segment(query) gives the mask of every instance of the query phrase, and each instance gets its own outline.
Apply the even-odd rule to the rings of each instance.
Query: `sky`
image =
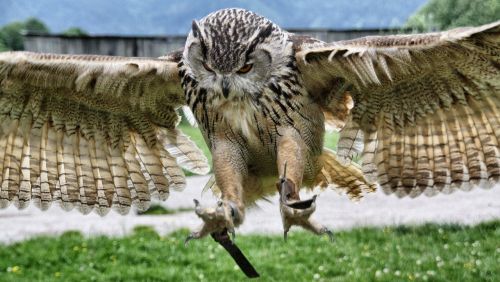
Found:
[[[37,17],[47,24],[50,30],[55,33],[59,33],[70,27],[79,27],[92,34],[151,35],[184,34],[190,29],[192,19],[199,19],[209,13],[222,8],[233,7],[239,7],[251,10],[268,18],[285,28],[355,29],[400,27],[405,23],[407,18],[425,4],[426,0],[386,0],[382,1],[368,0],[299,0],[295,1],[283,0],[254,0],[250,1],[238,0],[222,0],[216,1],[200,0],[46,0],[0,0],[0,26],[10,22],[24,20],[29,17]]]

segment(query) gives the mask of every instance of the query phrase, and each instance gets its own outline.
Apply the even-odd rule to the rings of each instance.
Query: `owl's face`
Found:
[[[286,61],[291,59],[284,50],[291,47],[286,44],[286,34],[282,32],[280,28],[268,20],[251,12],[239,9],[225,9],[209,15],[198,22],[194,21],[189,35],[184,53],[184,61],[187,71],[197,83],[197,89],[204,89],[209,96],[215,96],[221,99],[241,100],[243,98],[257,98],[272,78],[277,76],[282,67],[286,66]]]

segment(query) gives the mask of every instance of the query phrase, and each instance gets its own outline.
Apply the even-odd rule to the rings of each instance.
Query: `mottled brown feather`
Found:
[[[177,108],[186,104],[178,73],[177,64],[181,57],[179,51],[161,58],[132,58],[86,55],[63,55],[22,52],[0,52],[0,206],[5,207],[14,201],[18,207],[26,207],[30,200],[43,209],[47,209],[52,201],[60,201],[64,209],[76,207],[85,214],[94,210],[104,216],[113,205],[121,214],[127,213],[134,202],[141,209],[148,207],[151,192],[159,192],[160,199],[167,199],[169,188],[182,189],[185,184],[184,175],[179,164],[197,173],[208,173],[208,167],[206,159],[196,145],[175,129],[178,122]],[[152,191],[148,187],[146,178],[150,178]],[[171,134],[157,134],[171,130]]]
[[[414,197],[423,193],[430,196],[439,192],[450,193],[457,189],[468,190],[475,186],[488,187],[498,182],[500,161],[499,147],[500,91],[500,22],[473,28],[461,28],[443,32],[409,35],[375,36],[331,43],[307,42],[295,47],[298,52],[296,56],[304,81],[314,99],[334,116],[337,109],[326,104],[336,92],[331,89],[344,89],[353,97],[354,107],[345,119],[347,123],[340,137],[338,150],[340,159],[351,159],[362,151],[363,171],[374,175],[386,193]],[[358,129],[364,134],[364,141],[354,137]],[[357,147],[358,143],[364,143],[364,149]],[[366,176],[373,181],[375,177]]]

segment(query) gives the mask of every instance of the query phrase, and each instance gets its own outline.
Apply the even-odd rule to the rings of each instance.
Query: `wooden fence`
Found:
[[[62,35],[45,35],[27,34],[24,38],[24,42],[25,50],[29,51],[71,54],[88,54],[111,55],[125,56],[156,57],[164,55],[171,51],[179,49],[183,47],[187,37],[181,35],[177,36],[78,36],[75,37]],[[319,39],[328,42],[351,39],[365,36],[374,35],[392,34],[400,32],[397,30],[390,29],[352,30],[303,29],[302,29],[294,29],[289,31],[297,34],[308,35]]]

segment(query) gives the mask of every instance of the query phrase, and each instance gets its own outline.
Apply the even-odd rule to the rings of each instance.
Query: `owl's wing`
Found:
[[[456,188],[469,189],[476,185],[491,185],[498,182],[500,175],[500,156],[499,152],[500,130],[500,22],[474,28],[461,28],[439,33],[369,37],[326,44],[302,39],[300,46],[296,46],[299,69],[312,96],[324,109],[326,118],[339,124],[346,123],[341,135],[338,147],[338,155],[348,159],[362,151],[363,171],[371,181],[377,180],[386,193],[395,193],[399,196],[409,195],[413,197],[422,194],[431,195],[441,192],[450,193]]]
[[[105,214],[112,206],[121,213],[127,213],[132,203],[142,210],[148,207],[151,196],[167,199],[170,188],[181,189],[185,186],[185,179],[181,166],[201,175],[209,171],[206,158],[194,144],[176,128],[179,119],[175,109],[185,104],[177,68],[181,55],[177,52],[158,59],[76,55],[41,54],[20,52],[9,52],[0,54],[0,209],[12,202],[20,208],[27,206],[31,200],[42,209],[48,208],[53,200],[60,202],[63,208],[70,209],[76,206],[85,214],[95,208],[99,214]]]

